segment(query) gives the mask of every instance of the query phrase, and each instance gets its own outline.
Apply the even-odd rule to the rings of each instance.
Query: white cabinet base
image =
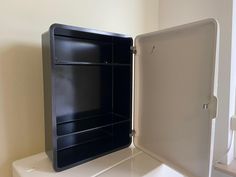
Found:
[[[75,177],[97,177],[95,176],[104,177],[121,177],[143,177],[141,176],[150,177],[185,177],[158,161],[152,158],[143,152],[135,148],[131,148],[127,148],[94,160],[90,162],[81,165],[61,172],[54,172],[50,161],[45,153],[38,154],[19,160],[15,161],[13,164],[13,177]]]

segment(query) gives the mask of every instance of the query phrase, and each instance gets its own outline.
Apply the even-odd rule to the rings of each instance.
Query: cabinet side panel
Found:
[[[50,37],[49,32],[47,32],[42,35],[42,46],[43,66],[43,72],[44,92],[44,112],[45,132],[45,151],[51,160],[52,160],[53,156],[52,149],[53,151],[52,136],[52,96],[51,89],[52,91],[51,82],[51,66],[50,41]]]

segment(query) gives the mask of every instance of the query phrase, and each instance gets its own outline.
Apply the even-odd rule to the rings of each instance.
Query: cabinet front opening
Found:
[[[132,45],[132,39],[121,35],[103,32],[99,33],[89,30],[60,25],[55,25],[50,29],[50,33],[44,35],[44,75],[45,82],[45,92],[52,98],[52,105],[51,110],[47,105],[45,108],[49,115],[53,112],[52,117],[46,116],[46,120],[56,119],[52,121],[44,121],[51,123],[46,125],[47,132],[50,132],[52,136],[49,135],[47,139],[47,146],[53,150],[53,155],[52,159],[56,170],[59,171],[120,149],[129,146],[131,142],[130,136],[132,124],[131,120],[132,94],[132,53],[130,49]],[[55,138],[55,143],[50,142],[50,137]],[[52,50],[46,50],[50,44]]]

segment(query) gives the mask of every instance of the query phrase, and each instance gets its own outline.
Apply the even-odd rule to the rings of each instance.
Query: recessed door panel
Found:
[[[211,19],[210,19],[157,32],[141,35],[137,37],[135,42],[137,53],[135,56],[135,87],[134,125],[136,132],[134,140],[136,146],[155,157],[183,172],[189,176],[202,177],[209,177],[211,169],[212,145],[213,136],[211,132],[214,128],[212,123],[216,110],[216,77],[217,39],[217,23]]]

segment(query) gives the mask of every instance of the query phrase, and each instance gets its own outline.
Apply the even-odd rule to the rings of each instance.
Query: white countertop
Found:
[[[102,177],[139,177],[145,176],[146,177],[183,177],[183,176],[160,162],[152,158],[146,154],[136,148],[130,147],[99,158],[81,165],[75,167],[61,172],[55,172],[52,167],[51,163],[46,154],[44,153],[37,154],[20,160],[15,161],[13,164],[13,177],[93,177],[97,176]]]

